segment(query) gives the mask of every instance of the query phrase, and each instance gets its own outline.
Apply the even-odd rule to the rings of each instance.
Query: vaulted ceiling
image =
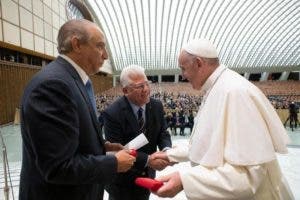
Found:
[[[116,73],[129,64],[138,64],[144,67],[149,71],[179,71],[177,58],[182,45],[193,38],[208,38],[218,47],[221,61],[229,67],[241,71],[300,71],[300,0],[294,0],[87,0],[86,2],[93,11],[106,36],[111,57],[111,63]]]

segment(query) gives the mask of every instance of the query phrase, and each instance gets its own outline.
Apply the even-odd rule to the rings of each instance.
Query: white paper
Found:
[[[140,148],[149,143],[149,142],[143,133],[142,133],[136,137],[123,147],[125,147],[125,149],[134,149],[136,150]]]

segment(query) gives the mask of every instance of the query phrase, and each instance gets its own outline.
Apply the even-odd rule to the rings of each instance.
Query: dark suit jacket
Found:
[[[26,88],[22,99],[21,108],[21,130],[23,142],[23,153],[19,195],[19,200],[46,200],[50,199],[57,200],[62,199],[83,200],[81,199],[91,200],[102,199],[104,184],[108,182],[116,173],[117,169],[117,159],[113,156],[104,156],[105,152],[104,143],[98,121],[89,99],[83,83],[77,72],[67,61],[60,57],[56,60],[52,62],[35,75]]]
[[[166,147],[171,147],[171,141],[170,136],[167,130],[167,125],[165,120],[164,115],[163,107],[161,102],[150,97],[150,102],[146,106],[146,126],[145,135],[148,139],[149,143],[140,149],[139,148],[137,158],[133,168],[125,173],[118,174],[116,180],[115,178],[113,182],[119,185],[127,186],[133,184],[136,177],[141,176],[148,176],[154,179],[155,175],[155,171],[148,167],[145,168],[148,156],[157,150],[157,146],[161,150]],[[126,97],[124,96],[117,100],[106,109],[103,113],[104,123],[104,127],[106,139],[112,142],[116,142],[120,143],[124,145],[133,139],[139,134],[138,129],[139,129],[137,120],[129,103]]]

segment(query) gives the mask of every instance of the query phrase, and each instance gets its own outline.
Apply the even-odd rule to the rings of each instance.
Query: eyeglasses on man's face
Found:
[[[146,81],[141,83],[135,84],[131,84],[127,86],[129,87],[137,90],[141,90],[145,88],[146,87],[150,87],[150,84],[153,82],[149,81]]]

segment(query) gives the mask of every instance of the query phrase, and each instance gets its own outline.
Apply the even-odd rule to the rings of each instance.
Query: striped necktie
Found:
[[[140,133],[144,131],[144,125],[143,112],[143,108],[139,108],[138,113],[137,111],[138,121],[139,131]]]

